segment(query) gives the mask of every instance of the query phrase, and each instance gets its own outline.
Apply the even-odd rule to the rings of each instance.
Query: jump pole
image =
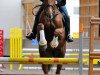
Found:
[[[39,67],[29,67],[25,66],[24,68],[23,66],[23,70],[41,70],[43,68]],[[72,71],[78,71],[80,69],[77,67],[65,67],[67,68],[63,68],[63,70]],[[98,71],[100,71],[100,68],[93,68],[93,70]],[[88,71],[88,68],[83,68],[84,71]],[[50,69],[55,70],[56,70],[56,67],[53,67]]]
[[[14,62],[15,63],[16,62],[24,64],[62,64],[75,63],[79,63],[79,59],[77,58],[14,58],[4,57],[0,57],[0,63],[4,62],[7,63],[8,61],[8,63],[12,62],[10,63]],[[83,60],[83,62],[87,62],[87,60]]]
[[[25,56],[29,56],[38,57],[39,55],[39,53],[24,53],[21,55]],[[66,53],[65,55],[66,57],[69,56],[79,56],[79,53]],[[90,55],[86,53],[82,55],[85,57],[88,57]]]
[[[39,50],[36,48],[23,48],[23,52],[32,52],[30,53],[34,52],[38,52]],[[66,49],[67,54],[69,52],[79,52],[79,49]],[[81,51],[85,52],[89,52],[89,49],[84,49]],[[100,49],[94,49],[95,52],[99,52]]]
[[[83,60],[83,51],[82,53],[83,47],[83,24],[80,24],[79,29],[79,75],[83,75],[83,62],[82,64]]]

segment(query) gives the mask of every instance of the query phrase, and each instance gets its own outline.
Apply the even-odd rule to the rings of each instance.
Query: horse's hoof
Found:
[[[50,44],[52,48],[56,48],[58,46],[59,42],[58,41],[58,37],[54,37]]]
[[[52,48],[57,48],[58,45],[51,45]]]
[[[52,48],[57,48],[59,43],[51,42],[50,44]]]
[[[39,45],[42,46],[47,45],[47,41],[45,40],[41,41],[39,41]]]

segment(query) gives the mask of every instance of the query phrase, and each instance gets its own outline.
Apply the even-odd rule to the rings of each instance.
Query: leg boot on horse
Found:
[[[39,9],[39,10],[36,15],[33,28],[31,33],[26,36],[27,39],[31,40],[36,38],[37,30],[37,26],[39,22],[39,19],[40,15],[44,8],[44,4],[42,4],[40,8]]]

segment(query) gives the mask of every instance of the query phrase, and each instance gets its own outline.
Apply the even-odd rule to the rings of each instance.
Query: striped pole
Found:
[[[24,68],[23,66],[23,70],[42,70],[42,68],[40,67],[29,67],[25,66]],[[65,69],[63,70],[72,71],[78,71],[80,69],[76,67],[66,67],[62,69]],[[93,68],[93,70],[98,71],[100,71],[100,68]],[[83,68],[84,71],[88,71],[88,68]],[[50,69],[55,70],[56,70],[56,67],[53,67]]]
[[[34,58],[39,57],[39,53],[23,53],[23,57],[27,58],[31,58],[29,57]],[[89,61],[88,60],[89,60],[88,55],[89,54],[85,54],[88,56],[84,57],[83,56],[83,61],[86,60],[87,60],[87,61],[87,65]],[[94,59],[93,62],[93,64],[98,64],[99,61],[100,63],[100,59]],[[11,57],[8,55],[3,55],[6,57]],[[66,57],[68,56],[69,57],[68,55],[70,54],[66,54],[65,58]],[[71,57],[77,58],[79,57],[73,56]],[[73,52],[73,54],[74,54],[74,53]]]
[[[38,48],[23,48],[22,51],[25,52],[38,52],[39,51]],[[81,50],[77,49],[66,49],[67,54],[69,52],[79,52]],[[84,49],[81,51],[86,52],[87,52],[88,54],[89,50],[90,49]],[[95,52],[100,52],[100,49],[94,49]]]
[[[63,64],[74,63],[78,63],[79,61],[79,59],[77,58],[14,58],[4,57],[0,57],[0,63],[3,62],[19,62],[24,64],[28,64],[26,63],[31,64]],[[85,63],[88,61],[85,59],[82,61]]]

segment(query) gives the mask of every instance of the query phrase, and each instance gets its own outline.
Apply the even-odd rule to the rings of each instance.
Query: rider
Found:
[[[66,39],[65,37],[66,41],[71,42],[73,42],[73,39],[70,34],[70,20],[65,4],[66,6],[66,0],[57,0],[57,6],[59,7],[59,11],[63,14],[63,17],[65,21],[64,20],[65,31]],[[39,22],[39,17],[44,8],[44,4],[42,2],[42,4],[39,10],[36,15],[34,24],[31,34],[30,34],[27,36],[25,37],[31,40],[36,38],[37,30],[37,26]],[[39,0],[42,1],[43,2],[43,0]]]

